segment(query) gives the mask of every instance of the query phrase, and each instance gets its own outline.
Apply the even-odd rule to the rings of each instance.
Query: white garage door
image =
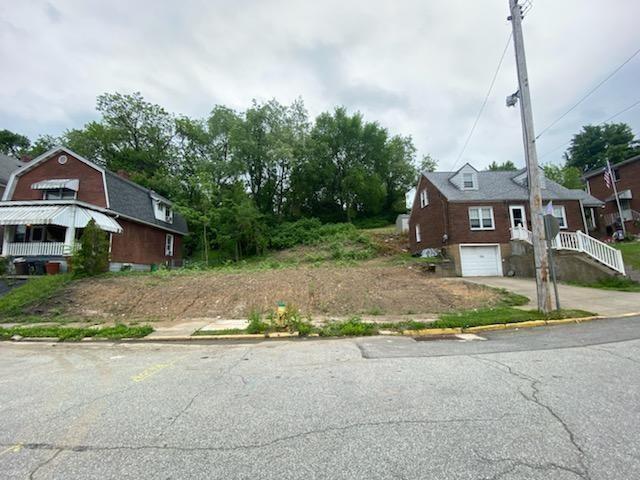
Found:
[[[502,276],[502,271],[500,253],[498,246],[460,246],[460,252],[462,276]]]

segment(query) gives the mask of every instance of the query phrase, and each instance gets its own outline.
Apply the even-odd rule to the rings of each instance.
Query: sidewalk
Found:
[[[640,292],[624,292],[573,286],[558,283],[559,294],[561,307],[567,309],[579,309],[593,312],[599,315],[612,317],[630,313],[640,312]],[[486,285],[497,288],[503,288],[530,298],[530,307],[535,308],[536,300],[536,286],[535,279],[507,277],[465,277],[460,280]]]

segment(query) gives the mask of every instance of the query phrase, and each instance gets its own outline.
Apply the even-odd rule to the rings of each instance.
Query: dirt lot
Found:
[[[271,311],[279,300],[295,306],[304,314],[326,317],[358,314],[381,315],[398,315],[436,313],[457,309],[492,305],[500,297],[492,290],[458,281],[430,277],[415,267],[382,265],[374,260],[349,267],[330,265],[317,267],[309,266],[271,270],[228,272],[199,272],[175,275],[135,275],[86,280],[74,284],[47,306],[69,314],[85,317],[118,317],[125,316],[129,319],[177,320],[200,317],[246,318],[252,310]]]

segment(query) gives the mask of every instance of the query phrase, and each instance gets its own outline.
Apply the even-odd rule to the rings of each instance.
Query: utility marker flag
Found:
[[[553,208],[552,201],[549,201],[545,209],[545,214],[548,215],[553,215],[554,211]]]
[[[607,166],[605,170],[604,176],[604,180],[607,188],[611,189],[612,187],[613,177],[610,164],[608,160],[607,161]]]

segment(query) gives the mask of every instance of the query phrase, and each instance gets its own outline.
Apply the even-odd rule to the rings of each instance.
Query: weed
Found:
[[[595,314],[581,310],[560,310],[546,315],[536,310],[524,310],[511,307],[498,307],[496,308],[490,308],[469,310],[453,313],[442,314],[439,319],[429,325],[432,328],[464,328],[483,325],[507,323],[514,323],[535,320],[557,319],[564,318],[591,316]]]
[[[22,285],[13,289],[5,295],[0,298],[0,316],[21,315],[26,308],[49,299],[59,292],[62,288],[70,282],[72,278],[70,274],[59,274],[33,277]]]
[[[345,321],[335,322],[328,323],[319,330],[319,335],[324,337],[337,336],[366,336],[378,334],[378,328],[376,324],[370,323],[365,323],[358,317],[353,317]]]
[[[267,332],[268,328],[269,328],[269,324],[263,321],[260,313],[254,310],[249,317],[249,324],[246,329],[246,333],[253,334],[258,334]]]
[[[59,325],[51,326],[22,326],[7,328],[0,328],[0,339],[5,340],[17,335],[24,337],[34,337],[57,338],[62,341],[76,341],[86,337],[106,338],[115,340],[125,338],[136,338],[143,337],[153,332],[153,328],[147,325],[143,326],[129,326],[122,324],[118,324],[114,326],[101,328],[64,327]]]

